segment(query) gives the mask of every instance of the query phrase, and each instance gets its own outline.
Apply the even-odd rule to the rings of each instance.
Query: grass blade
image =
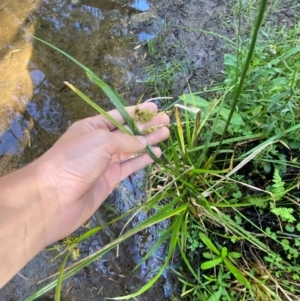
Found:
[[[80,67],[86,72],[88,78],[92,80],[96,85],[98,85],[109,98],[110,100],[122,116],[127,124],[134,135],[141,135],[136,126],[133,119],[129,115],[124,107],[124,106],[128,106],[128,103],[115,91],[108,85],[103,81],[93,72],[73,57],[64,51],[53,45],[41,39],[31,35],[29,35],[33,38],[41,42],[55,50],[59,52],[71,60]],[[146,150],[149,155],[156,163],[161,164],[161,160],[157,157],[155,155],[149,146],[147,145]]]
[[[134,134],[139,134],[133,120],[125,109],[124,104],[128,105],[124,99],[108,85],[97,76],[96,74],[89,70],[87,73],[87,77],[93,81],[98,87],[102,89],[104,93],[105,93],[116,108],[122,116],[126,122],[127,124]]]
[[[203,233],[199,233],[200,238],[207,247],[216,254],[219,255],[221,255],[220,252],[215,246],[209,238]]]
[[[179,144],[181,150],[183,154],[184,156],[186,152],[185,147],[185,143],[184,139],[183,128],[181,122],[179,111],[177,106],[174,107],[174,111],[176,122],[176,127],[177,131],[176,131]]]
[[[106,298],[109,300],[126,300],[134,298],[140,295],[146,291],[154,285],[154,284],[159,278],[167,267],[168,261],[166,260],[165,264],[160,268],[158,273],[149,281],[148,281],[146,285],[145,285],[138,291],[134,293],[129,295],[112,298]]]
[[[135,293],[129,295],[112,298],[108,298],[110,299],[115,300],[126,300],[137,297],[146,291],[154,285],[154,284],[159,278],[166,268],[168,263],[170,260],[177,245],[177,243],[179,235],[178,235],[180,227],[180,224],[182,213],[178,217],[177,215],[171,226],[172,230],[173,229],[170,242],[169,247],[168,253],[164,264],[159,270],[159,271],[151,280]]]
[[[98,112],[101,114],[113,124],[118,128],[125,133],[132,135],[133,134],[120,123],[109,115],[108,113],[99,106],[81,91],[71,84],[67,82],[64,83],[79,96],[84,100]]]
[[[246,286],[247,288],[251,289],[251,286],[247,279],[243,276],[237,268],[226,258],[224,258],[224,262],[230,272],[234,275],[236,279]]]
[[[58,280],[57,278],[57,283],[55,291],[55,301],[60,301],[61,291],[62,284],[64,271],[67,260],[68,259],[71,252],[68,252],[68,253],[65,257],[62,264],[61,265],[59,271]]]
[[[201,269],[206,270],[206,269],[210,269],[220,264],[221,262],[222,264],[223,258],[221,257],[217,257],[219,258],[216,258],[212,260],[207,261],[201,264]]]
[[[166,210],[165,212],[160,212],[160,214],[155,215],[149,218],[142,223],[116,239],[111,242],[107,244],[102,248],[91,255],[77,262],[73,265],[67,268],[64,273],[62,279],[65,280],[74,275],[78,272],[83,268],[87,266],[97,259],[102,256],[110,250],[114,248],[119,244],[138,232],[143,230],[149,227],[166,219],[168,219],[181,213],[187,210],[188,204],[184,204],[176,208],[172,209],[169,205],[165,206]],[[57,279],[47,285],[24,300],[25,301],[32,301],[34,300],[56,286],[58,281]]]
[[[99,86],[108,97],[113,104],[118,110],[132,131],[134,127],[135,128],[133,121],[123,106],[127,106],[128,104],[123,98],[108,85],[103,81],[93,72],[88,68],[73,57],[64,51],[57,47],[41,39],[34,36],[30,36],[37,40],[45,44],[55,50],[59,52],[71,60],[80,67],[86,72],[88,78],[92,80],[95,84]]]
[[[244,67],[243,66],[241,77],[233,96],[233,103],[228,117],[218,146],[215,153],[214,158],[215,159],[221,147],[223,139],[224,139],[229,125],[239,99],[244,83],[251,61],[255,48],[257,38],[260,27],[263,21],[265,9],[266,9],[267,0],[261,0],[261,3],[258,16],[257,19],[254,30],[246,61]]]

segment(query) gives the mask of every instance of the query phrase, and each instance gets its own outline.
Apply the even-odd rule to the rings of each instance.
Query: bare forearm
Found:
[[[45,220],[44,211],[37,186],[34,165],[31,165],[0,179],[0,240],[1,244],[0,251],[0,288],[8,281],[29,261],[46,246],[45,236],[43,234],[45,227]]]

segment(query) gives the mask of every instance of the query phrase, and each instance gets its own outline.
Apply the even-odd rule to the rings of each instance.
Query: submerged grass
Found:
[[[268,32],[265,27],[261,32],[270,38],[266,41],[260,40],[258,33],[266,7],[269,11],[278,5],[280,1],[268,6],[266,0],[248,2],[246,9],[239,0],[236,7],[240,14],[244,10],[252,13],[254,7],[260,2],[260,8],[250,42],[248,37],[237,36],[236,54],[230,53],[224,55],[224,81],[211,90],[212,97],[209,101],[201,97],[201,92],[182,95],[177,102],[171,105],[175,115],[169,140],[161,145],[163,152],[163,160],[156,160],[157,165],[151,175],[151,193],[146,203],[139,207],[148,212],[152,207],[157,210],[148,219],[91,255],[60,271],[58,279],[52,282],[25,301],[33,300],[58,284],[57,295],[59,295],[61,281],[70,277],[132,235],[163,220],[170,219],[170,224],[144,258],[149,258],[164,241],[169,240],[168,255],[154,278],[132,295],[111,298],[117,300],[132,299],[143,293],[152,286],[170,263],[173,255],[180,252],[183,267],[175,271],[180,279],[182,292],[180,298],[186,300],[248,300],[269,301],[298,300],[300,296],[299,274],[300,270],[300,225],[299,190],[300,108],[300,66],[300,25],[296,24],[290,29]],[[133,133],[138,134],[134,120],[129,119],[124,108],[127,102],[88,69],[62,51],[46,43],[70,58],[87,72],[87,76],[103,90],[123,116]],[[69,85],[77,94],[101,113],[106,114],[80,91]],[[97,228],[88,232],[81,240],[101,230]],[[153,56],[156,49],[151,49]],[[216,96],[215,91],[222,92]]]

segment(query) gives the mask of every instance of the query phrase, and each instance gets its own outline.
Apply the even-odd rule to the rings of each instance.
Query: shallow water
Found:
[[[65,58],[39,42],[33,41],[28,34],[35,35],[61,48],[78,59],[120,92],[126,91],[126,86],[132,77],[131,67],[137,57],[134,52],[134,48],[139,42],[139,36],[143,41],[154,36],[141,31],[131,32],[128,26],[133,16],[137,16],[150,8],[147,1],[130,0],[108,1],[86,0],[80,1],[62,0],[58,1],[44,0],[2,0],[0,6],[0,90],[0,176],[25,163],[29,162],[49,148],[64,130],[74,121],[95,114],[94,110],[90,108],[72,92],[67,89],[63,82],[67,80],[86,92],[90,97],[107,109],[112,107],[101,91],[87,80],[83,71]]]

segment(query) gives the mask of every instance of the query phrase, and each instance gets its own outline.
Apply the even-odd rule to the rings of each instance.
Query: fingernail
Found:
[[[143,136],[136,136],[136,137],[142,144],[147,145],[147,141],[145,137]]]

